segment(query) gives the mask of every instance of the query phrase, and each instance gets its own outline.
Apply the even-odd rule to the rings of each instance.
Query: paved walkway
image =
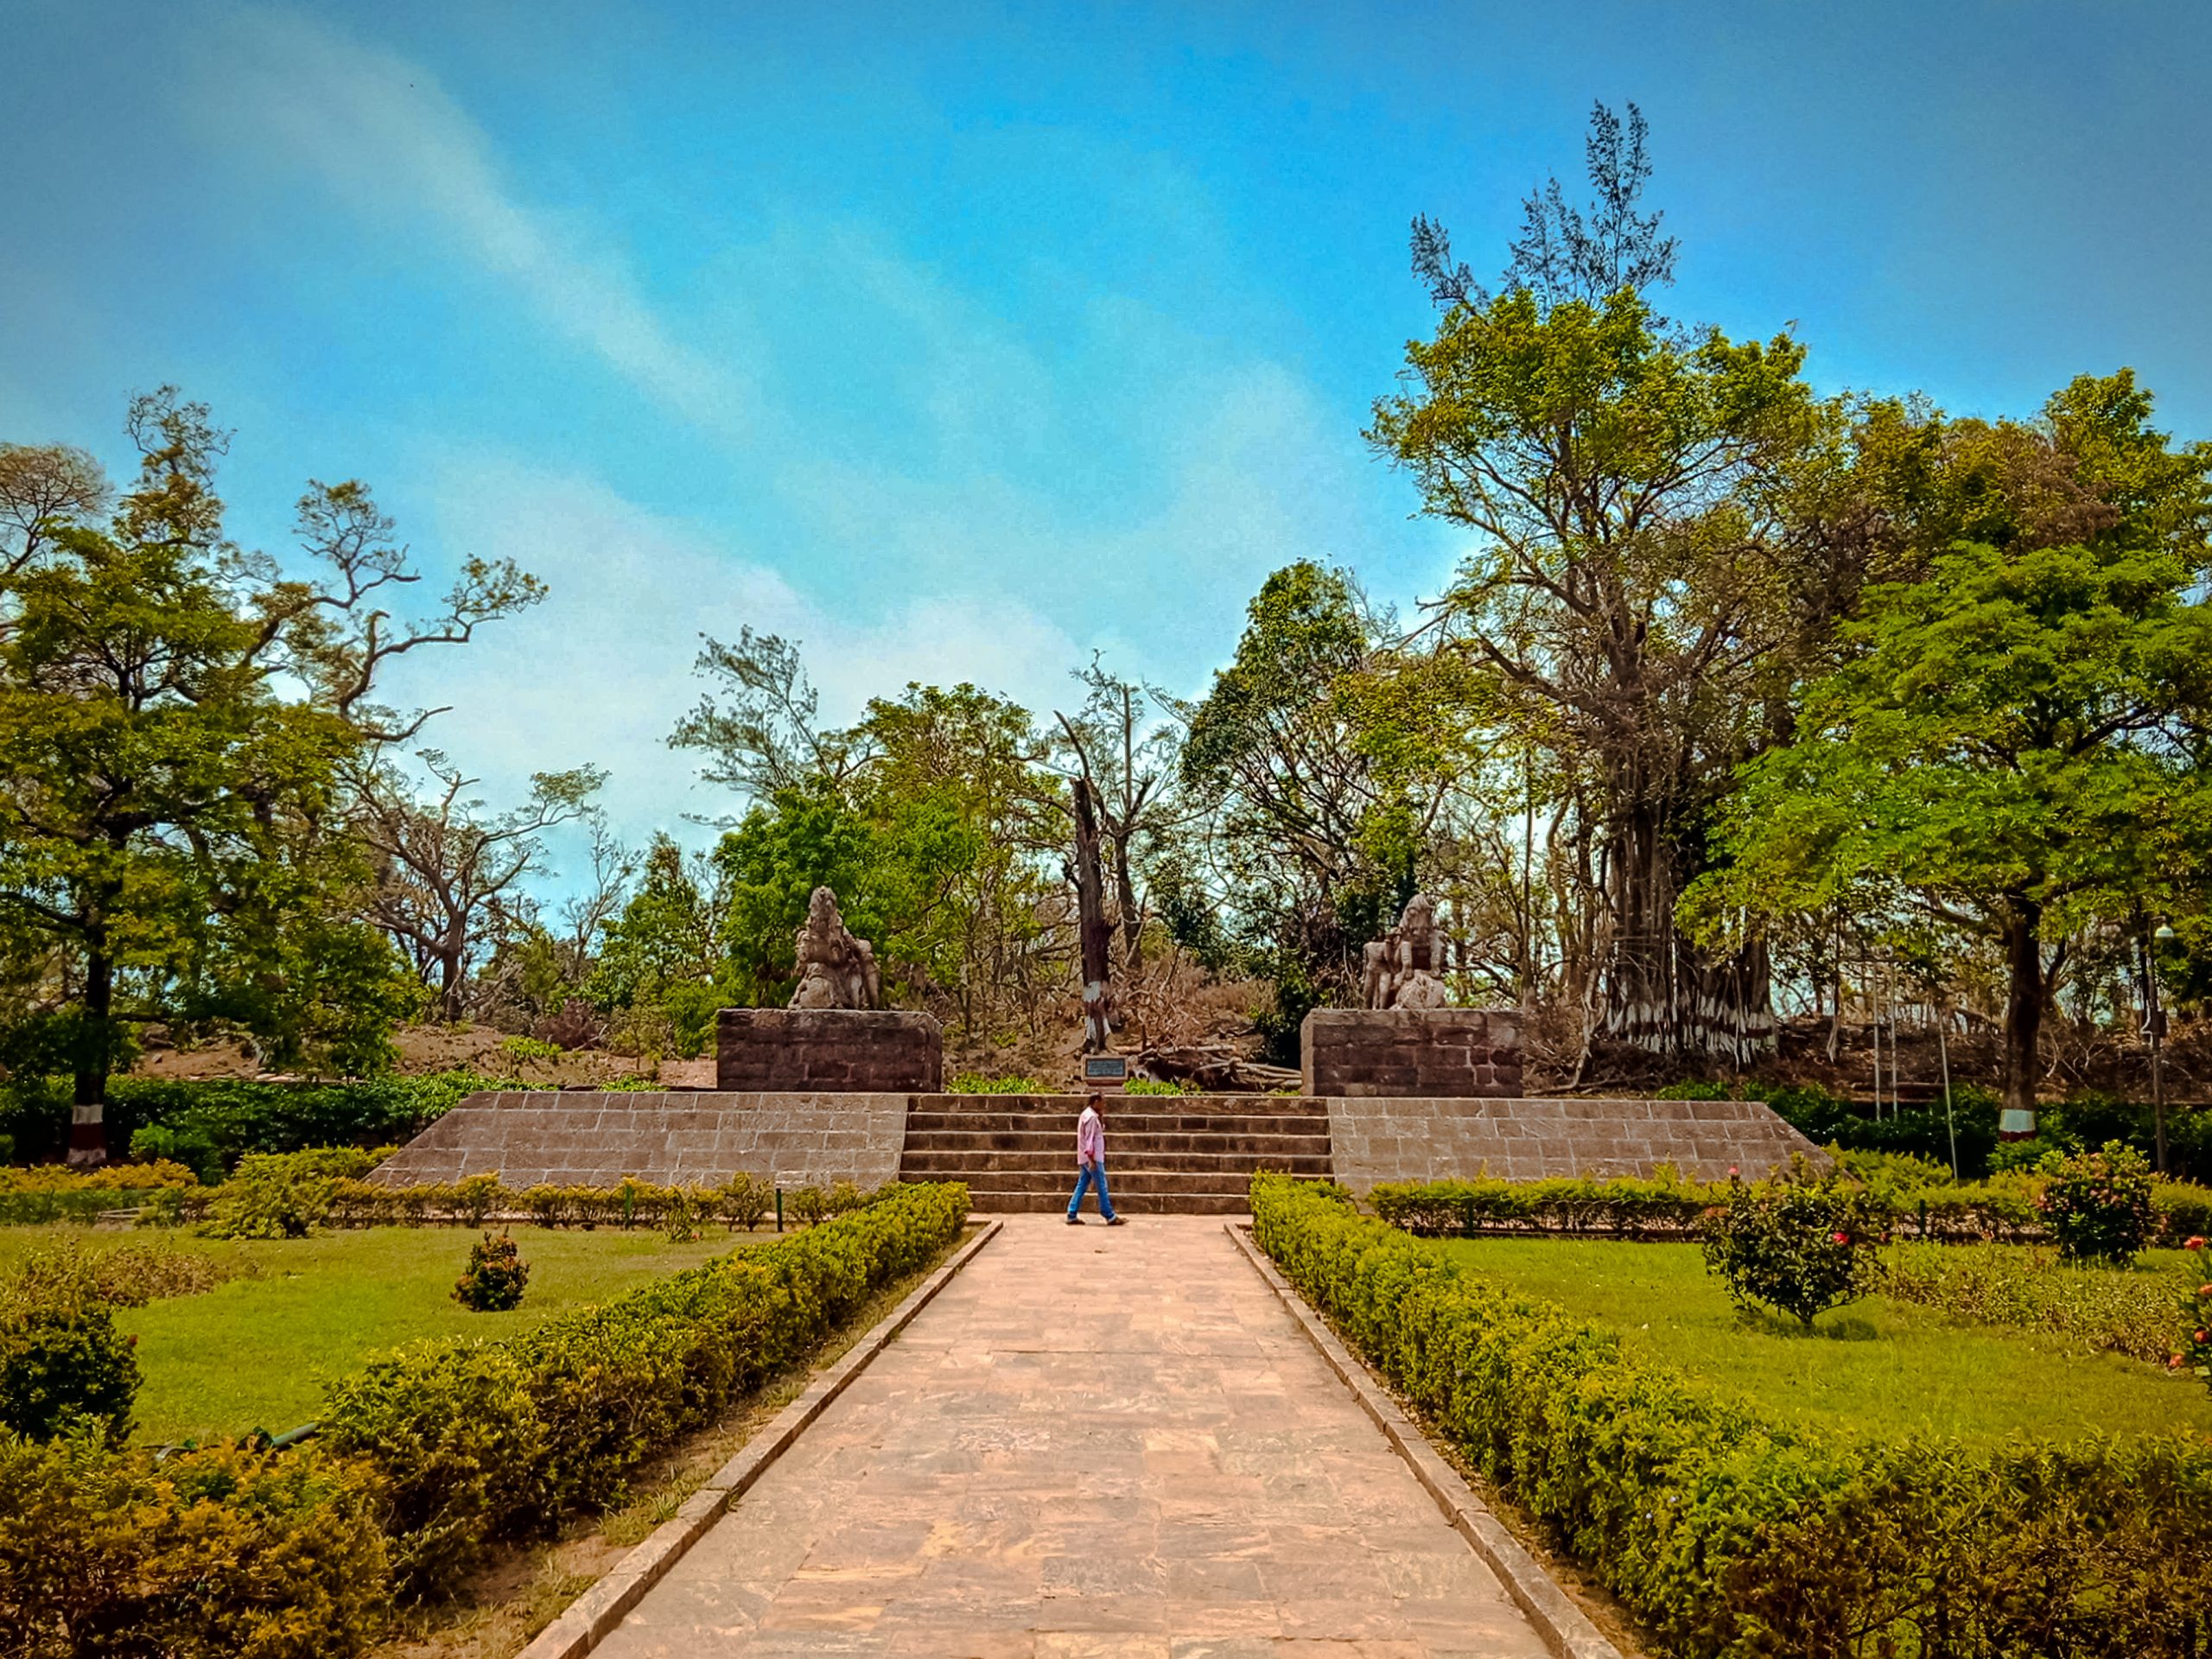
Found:
[[[1135,1217],[1127,1228],[1071,1230],[1053,1217],[1018,1216],[642,1601],[594,1657],[876,1654],[935,1659],[1440,1659],[1446,1655],[1535,1659],[1543,1644],[1211,1217]]]

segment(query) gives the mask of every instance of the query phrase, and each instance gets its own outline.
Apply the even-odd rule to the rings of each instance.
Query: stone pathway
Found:
[[[885,1654],[933,1659],[1258,1659],[1536,1658],[1547,1649],[1211,1217],[1149,1217],[1117,1230],[1019,1215],[640,1603],[594,1657]]]

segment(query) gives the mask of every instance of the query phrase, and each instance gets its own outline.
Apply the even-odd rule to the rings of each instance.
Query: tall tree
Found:
[[[1494,679],[1513,744],[1548,749],[1592,781],[1610,920],[1605,1029],[1611,1037],[1662,1052],[1688,1051],[1746,1061],[1772,1041],[1764,957],[1753,947],[1719,959],[1699,952],[1675,926],[1675,899],[1703,865],[1702,823],[1737,763],[1762,745],[1808,632],[1800,585],[1808,564],[1785,489],[1800,461],[1837,416],[1816,404],[1800,376],[1804,350],[1784,335],[1764,343],[1674,328],[1638,289],[1670,271],[1674,250],[1635,205],[1649,169],[1634,111],[1626,145],[1606,118],[1593,124],[1591,168],[1600,201],[1587,222],[1566,209],[1556,186],[1530,200],[1530,226],[1495,298],[1459,279],[1437,228],[1416,225],[1415,261],[1447,309],[1434,338],[1408,344],[1407,391],[1377,402],[1370,439],[1420,484],[1425,512],[1473,532],[1476,542],[1446,600],[1461,645]]]
[[[2202,769],[2212,723],[2212,604],[2202,596],[2212,561],[2212,444],[2178,448],[2150,425],[2150,400],[2124,375],[2078,380],[2052,400],[2038,426],[1967,424],[1950,433],[1929,474],[1928,517],[1940,526],[1967,521],[2006,544],[1964,540],[1935,555],[1921,579],[1873,587],[1842,639],[1852,657],[1808,691],[1795,742],[1751,763],[1724,820],[1727,862],[1694,888],[1685,906],[1714,938],[1754,931],[1771,918],[1834,911],[1958,928],[1998,946],[2007,972],[2005,1059],[2007,1106],[2031,1111],[2042,1069],[2037,1037],[2073,936],[2088,925],[2188,906],[2212,873],[2212,796]]]
[[[511,566],[471,562],[437,619],[397,630],[373,594],[416,579],[401,550],[367,527],[386,524],[359,484],[313,485],[300,505],[300,537],[315,579],[286,577],[273,562],[226,541],[213,474],[228,440],[200,406],[167,387],[132,400],[126,425],[141,457],[137,479],[103,525],[90,516],[106,501],[105,482],[73,452],[7,451],[9,520],[27,541],[0,581],[0,927],[42,949],[48,966],[37,1007],[9,1034],[12,1060],[74,1076],[72,1158],[95,1162],[105,1154],[104,1107],[109,1077],[146,1021],[226,1013],[293,1043],[308,1030],[313,980],[355,958],[336,978],[359,990],[378,975],[375,953],[345,922],[360,869],[332,831],[342,802],[342,776],[381,733],[421,721],[373,705],[377,672],[396,652],[468,631],[535,598],[537,585]]]
[[[1088,787],[1112,885],[1125,969],[1133,974],[1141,966],[1146,906],[1140,893],[1140,868],[1146,852],[1191,820],[1195,811],[1178,787],[1179,745],[1174,724],[1154,715],[1155,697],[1144,686],[1113,676],[1097,658],[1075,674],[1087,693],[1074,715],[1055,711],[1059,766]]]
[[[424,750],[419,757],[438,788],[423,798],[407,776],[388,765],[362,780],[352,825],[375,864],[375,884],[367,914],[409,953],[423,985],[435,991],[439,1016],[450,1022],[463,1017],[471,969],[484,951],[497,943],[497,925],[525,894],[525,879],[544,869],[546,830],[592,815],[591,798],[606,780],[603,770],[588,766],[557,773],[534,773],[530,798],[518,806],[499,811],[467,792],[478,784],[437,750]]]

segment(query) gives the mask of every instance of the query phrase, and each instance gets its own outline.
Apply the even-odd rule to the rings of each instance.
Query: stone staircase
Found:
[[[1116,1209],[1135,1215],[1166,1213],[1236,1214],[1249,1208],[1249,1180],[1255,1168],[1324,1179],[1332,1173],[1328,1107],[1322,1100],[1275,1096],[1108,1096],[1105,1106],[1108,1176]],[[977,1211],[1047,1211],[1064,1208],[1075,1180],[1075,1130],[1083,1100],[1076,1096],[931,1095],[912,1097],[899,1173],[902,1180],[964,1180]]]

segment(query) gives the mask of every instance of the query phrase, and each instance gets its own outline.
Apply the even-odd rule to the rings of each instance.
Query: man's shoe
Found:
[[[1126,1224],[1125,1218],[1118,1214],[1108,1219],[1106,1224],[1109,1226],[1121,1226]]]
[[[1065,1218],[1066,1224],[1079,1226],[1084,1224],[1079,1217],[1073,1215],[1067,1215]]]

